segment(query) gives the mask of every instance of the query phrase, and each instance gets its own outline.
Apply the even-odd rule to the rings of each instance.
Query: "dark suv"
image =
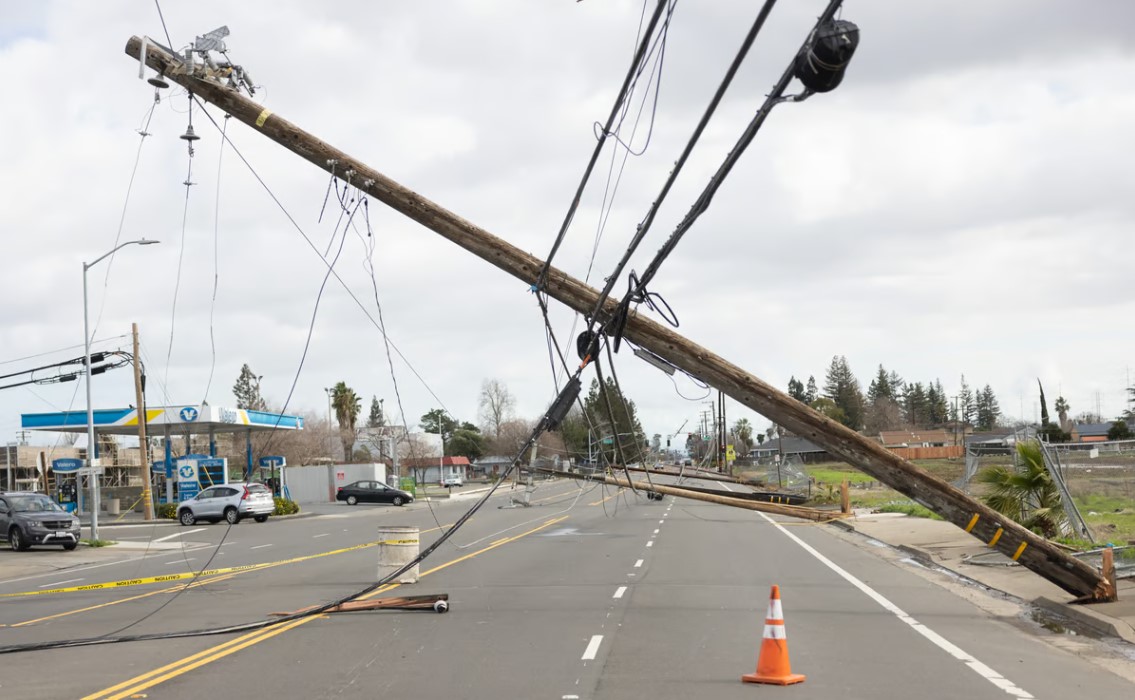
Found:
[[[66,550],[74,550],[80,542],[80,522],[46,495],[32,492],[0,492],[0,539],[6,539],[13,550],[23,551],[34,545],[61,545]]]

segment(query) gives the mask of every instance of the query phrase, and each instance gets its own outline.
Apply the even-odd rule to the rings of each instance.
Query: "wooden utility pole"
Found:
[[[538,471],[561,477],[587,481],[599,481],[609,485],[625,488],[633,488],[640,491],[669,495],[723,505],[822,522],[837,519],[841,516],[835,512],[807,507],[719,495],[687,489],[677,486],[638,481],[630,482],[624,478],[611,476],[582,474],[539,467]]]
[[[132,326],[133,342],[133,364],[136,399],[140,462],[140,472],[142,487],[142,502],[144,517],[147,521],[152,520],[154,516],[150,483],[151,483],[146,426],[147,420],[141,370],[138,325],[134,322]]]
[[[634,312],[625,326],[625,337],[743,404],[911,498],[1070,593],[1086,599],[1105,600],[1115,596],[1098,571],[921,468],[895,455],[878,443],[830,419],[676,332]],[[305,159],[529,285],[537,282],[544,261],[515,247],[386,176],[206,75],[204,66],[190,64],[148,41],[145,62],[153,69]],[[589,314],[600,296],[595,289],[553,267],[548,271],[543,292],[581,314]],[[134,36],[126,44],[126,53],[138,60],[143,40]],[[609,298],[602,308],[600,320],[612,317],[619,300]]]

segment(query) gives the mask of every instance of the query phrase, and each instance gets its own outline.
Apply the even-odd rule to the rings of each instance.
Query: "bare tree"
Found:
[[[495,455],[510,457],[516,456],[517,452],[523,447],[531,432],[531,426],[527,421],[519,419],[504,421],[496,437],[489,440],[489,450]]]
[[[503,425],[512,418],[515,405],[515,400],[505,385],[497,379],[487,379],[483,381],[480,396],[480,415],[485,432],[494,440],[499,437]]]

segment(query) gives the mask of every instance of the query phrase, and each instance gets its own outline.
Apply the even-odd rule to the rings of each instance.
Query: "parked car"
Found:
[[[178,506],[178,519],[181,524],[187,526],[193,525],[198,521],[216,522],[224,520],[231,524],[236,524],[244,517],[251,516],[258,522],[265,522],[275,509],[275,504],[271,490],[262,484],[249,482],[213,486],[203,490],[195,497],[182,502]]]
[[[463,487],[463,478],[459,475],[450,475],[443,478],[441,485],[447,487],[454,486],[459,487]]]
[[[0,538],[5,539],[14,551],[24,551],[34,545],[61,545],[66,551],[74,550],[80,542],[80,521],[62,508],[47,495],[30,492],[0,492]]]
[[[361,502],[380,503],[390,503],[396,506],[401,506],[414,500],[413,494],[391,487],[380,481],[357,481],[337,489],[336,501],[344,501],[349,505],[355,505]]]

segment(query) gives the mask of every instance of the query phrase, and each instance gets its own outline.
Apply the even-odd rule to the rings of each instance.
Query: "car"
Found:
[[[32,492],[0,492],[0,537],[8,542],[12,550],[24,551],[34,545],[61,545],[66,551],[74,550],[80,542],[80,521],[74,517],[46,495]]]
[[[396,506],[400,506],[414,501],[414,496],[408,492],[391,487],[380,481],[370,481],[365,480],[354,482],[338,489],[336,496],[336,501],[344,501],[349,505],[356,505],[361,502],[380,503],[390,503]]]
[[[443,478],[441,485],[447,487],[455,486],[458,487],[463,487],[463,478],[459,475],[450,475]]]
[[[275,504],[272,492],[268,487],[260,483],[238,483],[211,486],[201,491],[194,497],[180,503],[177,510],[177,516],[181,525],[190,526],[199,521],[216,522],[224,520],[233,526],[245,517],[250,516],[257,522],[265,522],[275,509]]]

